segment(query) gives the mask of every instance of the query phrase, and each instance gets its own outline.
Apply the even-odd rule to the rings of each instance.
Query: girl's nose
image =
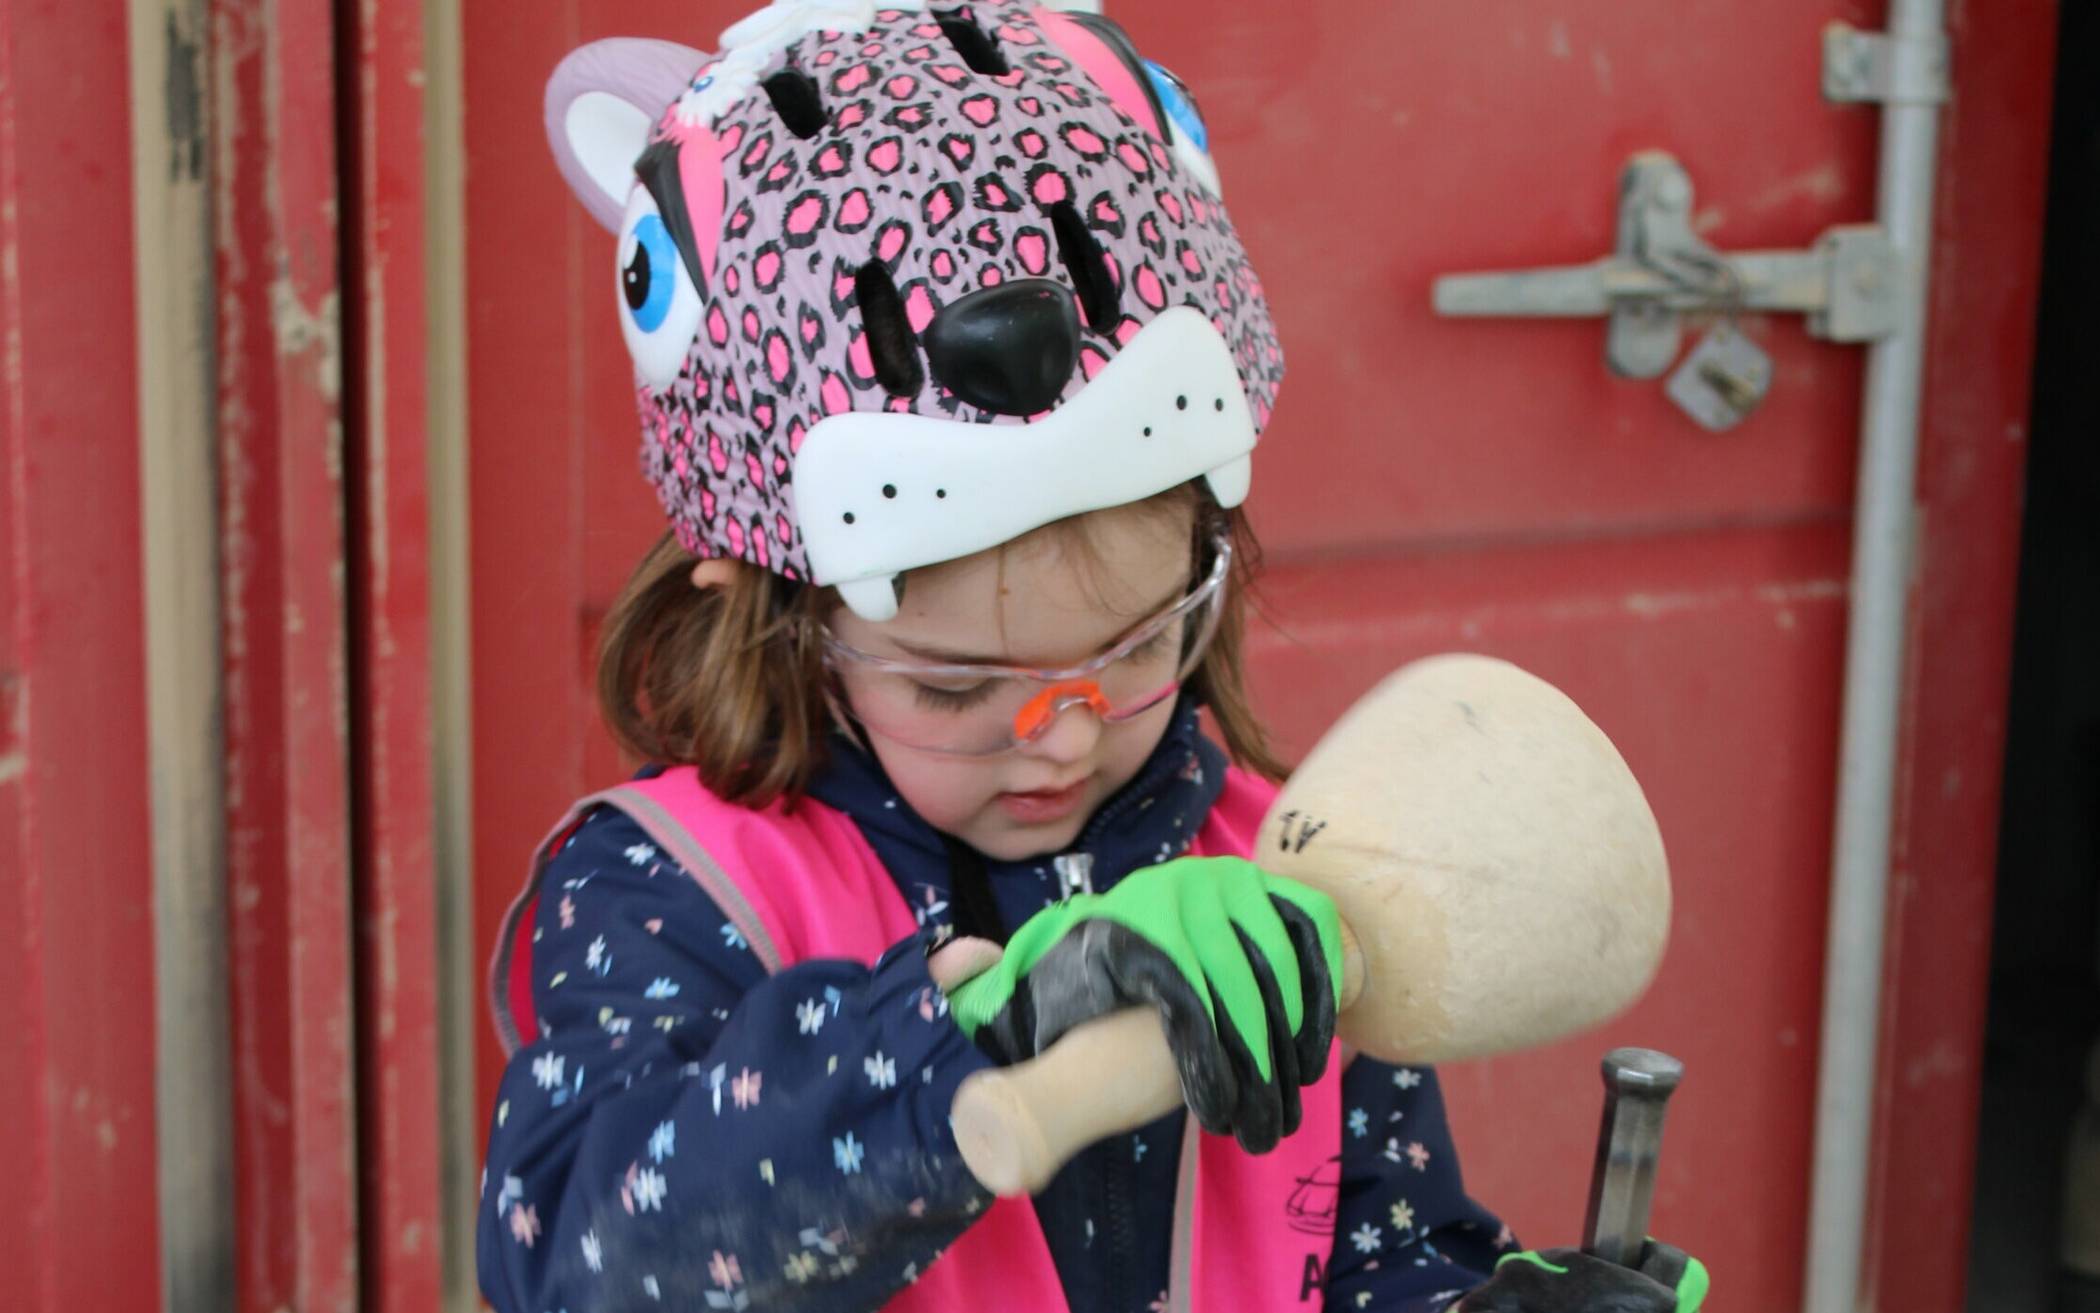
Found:
[[[1094,751],[1103,731],[1103,723],[1092,706],[1084,702],[1075,702],[1055,715],[1039,737],[1021,747],[1022,753],[1065,765],[1081,761]]]
[[[1028,742],[1036,738],[1066,709],[1076,706],[1088,706],[1098,714],[1104,715],[1111,709],[1098,685],[1090,678],[1054,684],[1045,688],[1025,704],[1015,716],[1012,731],[1016,742]]]

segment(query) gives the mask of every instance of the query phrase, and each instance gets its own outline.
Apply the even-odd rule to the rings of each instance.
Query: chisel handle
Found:
[[[1606,1093],[1584,1229],[1584,1252],[1629,1267],[1637,1266],[1646,1240],[1667,1101],[1682,1079],[1684,1068],[1678,1059],[1651,1049],[1617,1048],[1605,1055],[1601,1065]]]

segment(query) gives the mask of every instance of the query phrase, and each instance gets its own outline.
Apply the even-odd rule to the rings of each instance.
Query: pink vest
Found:
[[[580,800],[539,851],[532,876],[511,910],[491,969],[490,1002],[507,1052],[518,1048],[520,1029],[532,1033],[531,938],[540,871],[590,807],[607,803],[630,815],[730,918],[769,972],[808,959],[844,958],[872,964],[889,946],[917,932],[916,916],[854,823],[836,810],[806,800],[790,815],[777,804],[759,811],[724,803],[706,791],[691,768],[679,768]],[[1323,1079],[1301,1091],[1305,1117],[1299,1131],[1268,1155],[1246,1155],[1231,1139],[1205,1135],[1187,1118],[1175,1208],[1169,1310],[1320,1308],[1332,1242],[1339,1181],[1341,1053],[1336,1052]],[[985,1306],[1016,1313],[1067,1313],[1061,1286],[1033,1208],[1025,1198],[1000,1200],[910,1287],[884,1307],[892,1313],[924,1313]],[[1235,768],[1189,852],[1196,855],[1248,855],[1274,788]]]

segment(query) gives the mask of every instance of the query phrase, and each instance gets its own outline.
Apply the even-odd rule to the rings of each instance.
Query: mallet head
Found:
[[[1663,843],[1644,794],[1611,742],[1566,695],[1509,663],[1481,656],[1449,655],[1412,662],[1367,694],[1321,739],[1278,797],[1252,856],[1264,869],[1321,888],[1334,897],[1364,956],[1364,991],[1341,1014],[1344,1041],[1383,1060],[1429,1063],[1507,1051],[1551,1040],[1603,1021],[1638,998],[1659,965],[1671,910]]]

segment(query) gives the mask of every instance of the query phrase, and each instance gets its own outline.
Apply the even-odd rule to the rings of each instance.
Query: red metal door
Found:
[[[124,25],[86,6],[0,5],[0,1091],[0,1256],[12,1306],[35,1309],[159,1306],[161,1213],[153,1186],[156,1160],[153,882],[137,396],[129,386],[135,337],[131,177],[121,106],[128,58]]]
[[[1602,1034],[1446,1073],[1470,1185],[1534,1243],[1576,1236],[1596,1114],[1595,1056],[1615,1041],[1670,1048],[1691,1068],[1668,1139],[1655,1230],[1709,1259],[1735,1307],[1784,1307],[1799,1297],[1860,374],[1858,349],[1808,340],[1798,320],[1752,317],[1743,325],[1776,359],[1774,395],[1751,421],[1723,437],[1700,432],[1648,384],[1607,375],[1598,324],[1450,323],[1429,313],[1430,281],[1448,270],[1573,263],[1610,249],[1616,176],[1637,149],[1668,148],[1698,184],[1702,235],[1725,249],[1802,246],[1827,226],[1872,215],[1874,111],[1826,105],[1819,93],[1820,30],[1833,18],[1873,27],[1880,6],[1842,0],[1697,5],[1641,0],[1556,14],[1520,0],[1449,6],[1366,0],[1287,6],[1158,1],[1109,6],[1146,51],[1182,72],[1204,101],[1231,208],[1271,294],[1293,370],[1260,456],[1253,512],[1272,554],[1267,596],[1281,628],[1256,646],[1256,700],[1298,748],[1380,674],[1414,655],[1460,647],[1508,656],[1568,689],[1612,733],[1649,789],[1674,861],[1679,900],[1674,944],[1650,998]],[[1920,497],[1924,508],[1893,917],[1871,1278],[1884,1306],[1952,1310],[1960,1298],[2004,679],[2053,11],[2043,0],[1958,7],[1953,19],[1956,95],[1947,112]],[[568,48],[601,35],[657,35],[705,46],[742,5],[567,1],[521,24],[512,5],[465,3],[474,602],[477,922],[484,948],[535,839],[569,800],[620,771],[591,710],[588,662],[595,619],[660,522],[635,469],[628,369],[607,293],[608,241],[559,186],[540,134],[540,85]],[[495,1053],[482,1049],[482,1092],[493,1089]]]

